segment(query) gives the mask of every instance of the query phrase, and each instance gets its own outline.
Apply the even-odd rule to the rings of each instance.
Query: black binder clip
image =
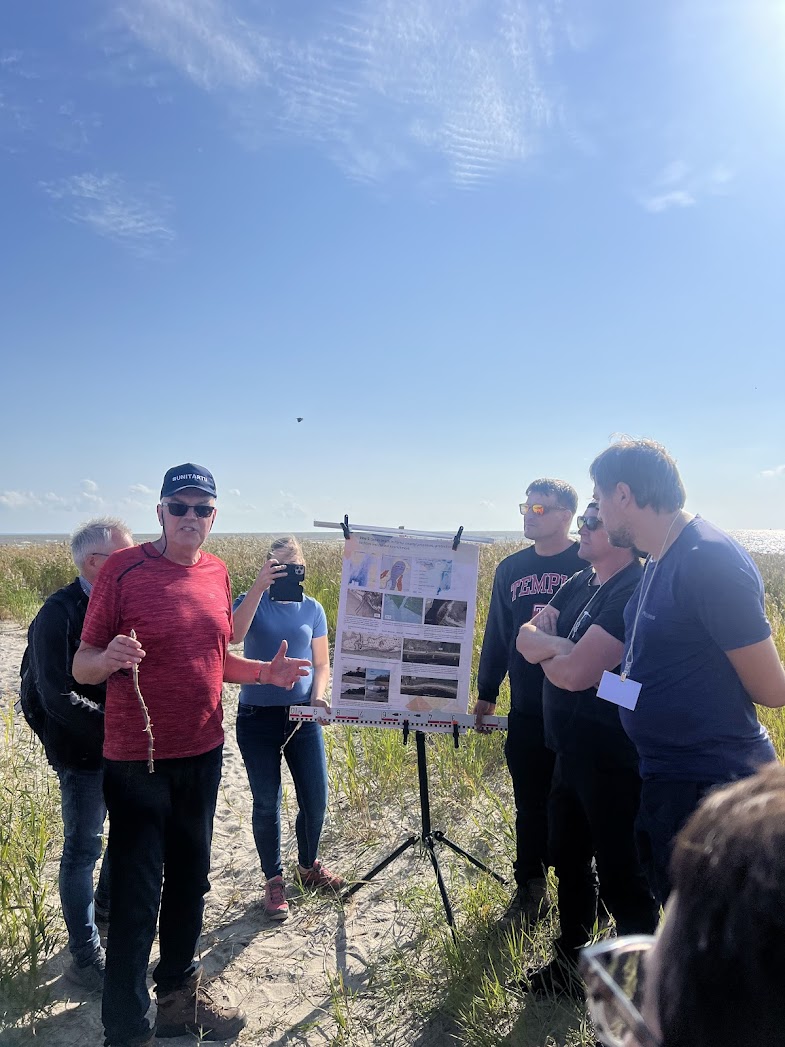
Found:
[[[459,726],[457,722],[453,722],[453,727],[452,731],[454,747],[455,749],[459,749]]]
[[[347,513],[340,525],[343,532],[344,538],[348,540],[351,536],[351,531],[349,525],[349,520]]]
[[[409,722],[408,720],[403,720],[403,728],[402,741],[405,746],[408,742],[408,739],[410,731]]]
[[[461,540],[461,537],[464,529],[462,524],[458,529],[458,530],[453,539],[452,546],[453,551],[457,549]]]

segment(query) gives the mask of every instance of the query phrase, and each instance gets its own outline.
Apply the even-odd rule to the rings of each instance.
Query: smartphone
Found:
[[[302,584],[305,577],[305,564],[285,564],[286,574],[282,575],[271,583],[270,590],[270,599],[276,601],[303,602],[304,594]]]

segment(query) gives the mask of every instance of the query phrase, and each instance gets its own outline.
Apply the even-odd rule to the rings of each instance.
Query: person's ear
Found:
[[[160,525],[163,529],[163,509],[161,504],[159,503],[156,508],[157,516]]]
[[[634,498],[630,486],[624,482],[618,482],[616,486],[616,492],[619,506],[625,508],[630,507],[634,502]]]

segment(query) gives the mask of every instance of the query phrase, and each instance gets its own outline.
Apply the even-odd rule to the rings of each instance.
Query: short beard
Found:
[[[624,548],[631,549],[635,548],[635,540],[629,528],[625,525],[621,525],[612,531],[608,530],[608,537],[611,545],[618,548]]]

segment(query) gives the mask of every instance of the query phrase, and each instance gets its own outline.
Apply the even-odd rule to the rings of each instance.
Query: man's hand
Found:
[[[103,659],[108,676],[119,670],[130,669],[135,665],[140,664],[146,653],[139,641],[123,634],[117,634],[103,651]]]
[[[529,624],[533,625],[542,632],[552,636],[557,635],[557,624],[560,612],[557,608],[548,605],[543,608],[531,619]]]
[[[286,658],[286,653],[288,646],[287,641],[283,640],[275,656],[268,666],[267,679],[262,682],[285,689],[291,689],[300,677],[307,676],[311,665],[310,660]]]
[[[486,715],[494,715],[496,706],[496,702],[491,702],[478,699],[473,710],[475,718],[475,729],[483,733],[489,733],[487,728],[483,726],[483,717]]]

